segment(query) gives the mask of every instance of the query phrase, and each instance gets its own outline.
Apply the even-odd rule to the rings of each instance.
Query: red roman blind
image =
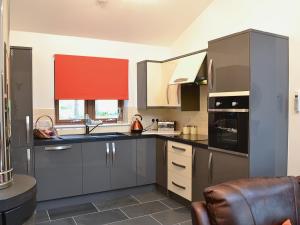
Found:
[[[75,99],[92,100],[100,99],[107,100],[124,100],[128,99],[128,60],[126,59],[103,58],[95,57],[64,55],[56,54],[55,57],[55,100],[75,100]]]

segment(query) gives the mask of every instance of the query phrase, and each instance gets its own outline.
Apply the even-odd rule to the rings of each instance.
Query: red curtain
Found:
[[[103,58],[95,57],[64,55],[57,55],[55,57],[55,100],[70,100],[80,99],[89,100],[101,99],[112,100],[128,100],[128,60],[126,59]]]

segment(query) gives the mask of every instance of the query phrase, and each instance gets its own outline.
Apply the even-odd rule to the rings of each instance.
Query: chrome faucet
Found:
[[[104,121],[99,120],[97,124],[90,130],[90,125],[94,124],[93,123],[93,120],[91,119],[90,118],[88,114],[86,114],[85,117],[84,121],[85,123],[85,134],[88,135],[95,129],[104,123],[102,122]]]

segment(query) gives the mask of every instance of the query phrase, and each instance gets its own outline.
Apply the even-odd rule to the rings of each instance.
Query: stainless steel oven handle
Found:
[[[31,117],[27,116],[25,118],[26,123],[25,121],[26,125],[26,140],[27,144],[30,144],[30,118]]]
[[[27,174],[30,175],[31,173],[31,149],[26,149],[27,161]]]
[[[208,109],[208,112],[236,112],[245,113],[249,112],[249,109]]]

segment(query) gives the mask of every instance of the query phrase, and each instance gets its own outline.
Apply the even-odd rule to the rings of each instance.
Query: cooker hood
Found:
[[[207,69],[206,64],[206,55],[207,53],[202,51],[202,52],[194,54],[178,59],[178,62],[173,74],[169,82],[169,86],[170,85],[189,83],[194,83],[196,79],[197,80],[201,81],[206,80],[206,73]]]

